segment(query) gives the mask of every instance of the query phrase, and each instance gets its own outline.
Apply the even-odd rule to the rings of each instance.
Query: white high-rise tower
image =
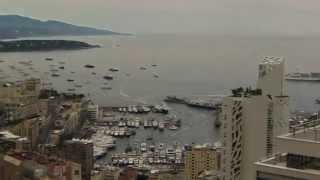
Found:
[[[222,173],[225,180],[254,180],[255,176],[254,163],[259,160],[272,155],[277,150],[273,143],[275,137],[288,131],[288,96],[285,95],[284,68],[284,61],[282,58],[268,57],[263,60],[259,67],[259,74],[258,87],[256,90],[246,89],[240,89],[233,91],[233,95],[224,99],[222,109],[221,117],[223,124],[223,145],[224,147],[222,161]]]
[[[284,58],[278,57],[272,57],[266,56],[268,57],[264,57],[263,61],[259,64],[259,75],[257,83],[257,88],[263,90],[262,93],[266,95],[279,96],[287,95],[285,81],[284,77],[285,75],[284,67],[285,63]]]

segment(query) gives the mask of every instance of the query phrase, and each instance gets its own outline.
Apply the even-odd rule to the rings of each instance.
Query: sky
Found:
[[[208,34],[276,34],[301,35],[320,34],[320,25],[319,21],[320,13],[320,0],[310,0],[306,1],[300,0],[0,0],[0,14],[19,14],[45,20],[49,19],[65,21],[70,23],[114,30],[119,32],[140,33],[185,33]]]

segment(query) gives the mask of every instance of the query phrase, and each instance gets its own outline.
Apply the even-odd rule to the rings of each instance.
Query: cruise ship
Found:
[[[292,81],[320,81],[320,72],[314,72],[306,73],[298,72],[294,72],[296,73],[291,73],[287,74],[285,78],[287,79],[285,80]]]

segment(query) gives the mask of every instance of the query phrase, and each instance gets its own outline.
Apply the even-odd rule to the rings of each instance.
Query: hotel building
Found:
[[[224,149],[222,151],[222,167],[221,172],[224,180],[251,180],[255,179],[254,162],[266,157],[270,157],[277,150],[273,140],[279,135],[288,132],[288,97],[286,94],[286,88],[284,77],[284,59],[276,57],[265,57],[259,66],[259,76],[257,84],[257,89],[253,90],[249,88],[245,89],[241,88],[233,90],[233,95],[224,98],[220,118],[222,122],[222,141]]]

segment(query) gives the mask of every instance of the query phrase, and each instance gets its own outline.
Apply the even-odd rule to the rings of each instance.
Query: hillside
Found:
[[[31,37],[42,36],[51,36],[74,35],[128,35],[126,34],[118,33],[107,30],[98,29],[87,27],[74,25],[62,22],[52,20],[44,21],[39,20],[21,16],[17,15],[0,15],[0,39],[11,38]]]

